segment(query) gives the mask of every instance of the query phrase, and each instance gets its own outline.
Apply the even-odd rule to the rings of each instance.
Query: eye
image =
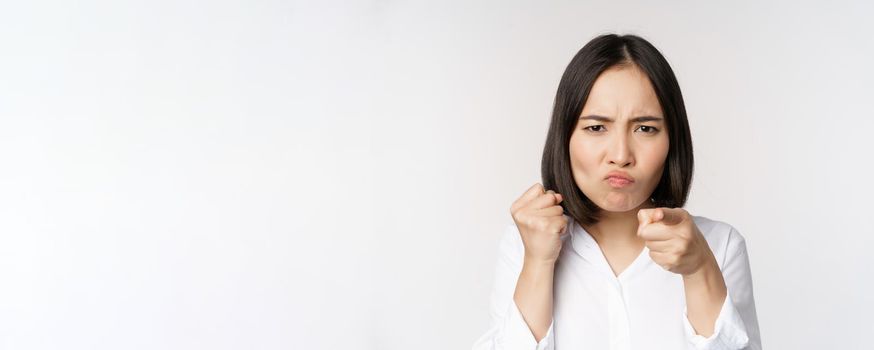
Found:
[[[640,128],[644,133],[649,133],[653,134],[659,131],[658,130],[658,129],[654,127],[651,126],[641,125]]]
[[[592,125],[594,126],[589,126],[584,128],[584,130],[588,130],[594,132],[598,132],[601,130],[603,130],[603,125]],[[595,130],[591,128],[598,128],[598,130]]]

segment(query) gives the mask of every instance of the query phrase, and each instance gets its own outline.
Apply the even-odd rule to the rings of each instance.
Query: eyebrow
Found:
[[[606,116],[593,115],[589,115],[585,116],[582,116],[578,119],[583,120],[594,120],[604,122],[611,122],[614,120]],[[630,119],[630,122],[640,122],[657,121],[661,121],[664,119],[660,117],[648,116],[641,116],[635,117]]]

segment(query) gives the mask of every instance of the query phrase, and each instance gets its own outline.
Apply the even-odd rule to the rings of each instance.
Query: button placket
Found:
[[[627,310],[622,286],[617,279],[607,284],[608,308],[610,335],[610,349],[619,350],[630,350],[630,332],[629,321],[627,315]]]

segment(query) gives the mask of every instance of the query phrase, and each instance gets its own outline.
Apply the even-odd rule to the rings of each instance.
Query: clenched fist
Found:
[[[519,230],[524,244],[525,256],[526,261],[536,262],[555,263],[559,255],[562,244],[561,236],[566,233],[568,221],[563,214],[563,209],[559,204],[562,200],[562,196],[552,190],[546,191],[540,183],[536,183],[511,205],[511,214]]]

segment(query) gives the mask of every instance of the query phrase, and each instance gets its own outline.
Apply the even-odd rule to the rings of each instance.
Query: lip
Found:
[[[632,184],[635,180],[631,176],[626,173],[619,171],[612,171],[605,176],[605,181],[607,181],[609,185],[615,188],[619,188],[628,186]]]

